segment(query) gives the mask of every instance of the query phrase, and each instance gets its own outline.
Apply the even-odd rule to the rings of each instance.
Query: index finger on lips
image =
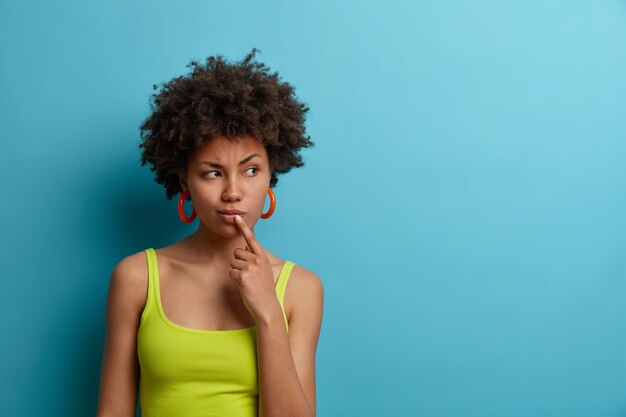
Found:
[[[242,217],[236,214],[235,219],[235,223],[238,224],[244,238],[247,244],[253,253],[258,255],[262,253],[262,252],[251,229],[249,228]]]

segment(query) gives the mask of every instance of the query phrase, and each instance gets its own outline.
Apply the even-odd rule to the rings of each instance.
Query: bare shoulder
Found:
[[[110,280],[109,289],[110,295],[115,294],[120,298],[124,298],[124,301],[127,306],[132,306],[133,309],[142,309],[145,304],[148,285],[148,274],[146,254],[143,250],[123,258],[117,263],[112,272]]]
[[[321,278],[314,272],[300,265],[297,264],[293,267],[285,293],[286,306],[287,310],[288,318],[293,315],[301,313],[307,314],[313,312],[310,310],[321,310],[323,306],[324,292],[323,284]]]
[[[295,264],[292,270],[292,277],[290,277],[290,282],[293,280],[292,286],[301,286],[304,288],[313,289],[317,288],[318,291],[322,291],[323,289],[322,281],[318,275],[314,272],[298,264]]]

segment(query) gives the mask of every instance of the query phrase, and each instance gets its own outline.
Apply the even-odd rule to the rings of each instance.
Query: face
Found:
[[[194,208],[201,222],[216,232],[229,237],[239,236],[239,232],[232,216],[223,216],[218,210],[236,209],[243,212],[242,217],[251,228],[255,224],[263,211],[271,177],[267,152],[264,146],[250,135],[230,140],[224,136],[217,136],[204,145],[193,150],[189,155],[186,179],[181,177],[181,187],[189,190]]]

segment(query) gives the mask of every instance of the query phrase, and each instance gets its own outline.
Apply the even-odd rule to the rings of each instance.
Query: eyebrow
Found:
[[[202,165],[204,164],[208,165],[212,167],[220,168],[224,168],[224,166],[218,163],[209,161],[202,161],[198,163],[198,165]],[[242,165],[246,163],[255,157],[261,157],[261,155],[256,153],[248,156],[241,161],[238,165]]]

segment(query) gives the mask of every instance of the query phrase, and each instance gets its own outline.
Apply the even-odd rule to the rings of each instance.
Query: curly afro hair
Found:
[[[190,151],[217,136],[225,136],[229,139],[250,135],[260,141],[267,150],[271,174],[270,187],[275,187],[278,182],[277,175],[305,165],[299,153],[300,148],[314,146],[309,136],[305,136],[305,118],[309,108],[296,99],[293,86],[286,82],[281,82],[277,72],[271,73],[266,65],[253,60],[258,48],[254,48],[242,60],[234,64],[226,62],[221,55],[208,57],[204,66],[193,60],[185,67],[193,69],[189,74],[175,78],[162,84],[162,90],[156,94],[152,94],[151,113],[140,127],[142,143],[141,167],[149,162],[151,171],[155,172],[155,181],[165,186],[167,200],[182,192],[179,176],[186,172],[188,155]],[[159,88],[155,83],[153,90]]]

